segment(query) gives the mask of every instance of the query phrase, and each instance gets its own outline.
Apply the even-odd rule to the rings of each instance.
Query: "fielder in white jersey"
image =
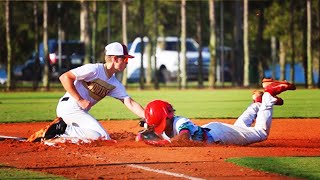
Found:
[[[285,81],[275,81],[271,79],[263,79],[263,85],[265,92],[255,92],[253,96],[254,101],[233,124],[218,122],[213,122],[200,126],[194,124],[190,119],[183,117],[174,115],[174,110],[171,104],[165,101],[159,100],[155,100],[151,102],[146,106],[145,111],[146,123],[148,128],[154,130],[155,133],[162,136],[163,140],[149,140],[139,133],[137,140],[143,140],[148,144],[160,146],[168,144],[172,142],[178,142],[199,141],[209,143],[214,143],[234,145],[246,145],[266,140],[270,132],[272,120],[273,105],[283,105],[283,100],[279,97],[277,95],[286,90],[293,90],[297,89],[294,85]],[[253,127],[252,125],[255,120],[255,124]]]
[[[107,96],[113,97],[123,102],[126,107],[141,118],[144,118],[144,109],[128,95],[124,87],[115,76],[115,73],[124,71],[127,65],[129,58],[133,58],[133,56],[128,55],[127,47],[121,43],[115,42],[105,46],[105,63],[87,64],[71,70],[63,74],[59,78],[66,92],[59,100],[56,110],[58,118],[47,127],[39,131],[30,137],[28,141],[33,142],[39,140],[45,140],[53,138],[57,138],[70,140],[73,142],[77,142],[80,140],[87,142],[98,139],[109,140],[111,139],[108,133],[105,129],[93,116],[88,113],[91,108],[102,99]]]

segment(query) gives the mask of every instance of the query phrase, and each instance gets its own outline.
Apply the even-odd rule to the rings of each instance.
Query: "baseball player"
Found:
[[[159,100],[155,100],[149,103],[148,104],[145,109],[145,114],[147,127],[163,138],[160,140],[154,140],[148,137],[149,133],[142,132],[138,134],[136,140],[140,141],[144,141],[148,144],[159,146],[163,146],[172,142],[178,142],[199,141],[209,143],[214,143],[234,145],[246,145],[266,140],[270,131],[272,119],[273,105],[283,105],[283,100],[279,97],[277,95],[287,90],[295,90],[296,88],[294,84],[289,83],[286,81],[275,81],[271,79],[264,79],[263,82],[264,92],[255,91],[253,95],[253,101],[243,113],[235,122],[233,125],[219,122],[213,122],[200,126],[195,125],[190,119],[180,116],[175,116],[173,106],[165,101]],[[253,127],[252,125],[255,119],[255,124]]]
[[[46,140],[59,137],[58,139],[52,140],[49,142],[70,140],[73,142],[77,142],[80,140],[86,142],[99,139],[107,140],[111,139],[108,133],[94,117],[88,113],[91,108],[102,99],[107,96],[115,98],[121,101],[128,109],[141,118],[144,118],[144,109],[128,95],[123,85],[116,78],[115,73],[122,72],[126,67],[129,59],[134,57],[128,54],[127,46],[117,42],[114,42],[105,46],[105,63],[87,64],[71,70],[61,75],[59,78],[66,92],[59,100],[56,111],[57,113],[57,118],[50,124],[48,126],[32,135],[27,141],[32,142],[42,140]]]

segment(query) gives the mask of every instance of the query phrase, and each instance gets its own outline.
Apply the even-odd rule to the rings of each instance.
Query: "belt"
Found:
[[[64,97],[61,99],[61,103],[63,101],[68,101],[69,99],[69,97]]]

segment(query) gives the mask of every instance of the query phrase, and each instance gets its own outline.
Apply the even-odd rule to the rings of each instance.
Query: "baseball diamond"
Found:
[[[61,175],[67,178],[76,179],[148,179],[152,178],[157,179],[169,178],[174,179],[180,178],[189,179],[235,178],[257,179],[255,178],[274,179],[289,179],[287,177],[271,173],[258,171],[236,165],[225,161],[227,158],[236,157],[287,156],[320,156],[320,132],[318,128],[320,124],[320,119],[274,119],[270,135],[266,141],[245,146],[194,144],[189,144],[171,145],[164,147],[156,147],[148,145],[142,142],[135,142],[136,133],[141,129],[137,120],[109,121],[100,121],[103,127],[108,127],[111,138],[117,140],[117,144],[103,141],[97,141],[92,143],[79,145],[66,143],[53,146],[48,146],[38,142],[32,143],[25,142],[8,139],[0,141],[0,164],[10,167],[35,171],[45,172],[57,175]],[[0,123],[0,134],[6,136],[29,137],[34,131],[34,129],[40,129],[49,123],[42,122],[40,123]],[[212,119],[202,120],[192,119],[195,123],[201,125],[212,121]],[[234,123],[235,119],[227,120],[214,120],[226,123]]]

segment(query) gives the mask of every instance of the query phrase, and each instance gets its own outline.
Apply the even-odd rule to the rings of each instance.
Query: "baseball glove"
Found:
[[[139,131],[135,139],[137,141],[155,140],[160,140],[163,138],[160,138],[157,134],[153,133],[155,132],[147,129],[145,129],[140,131]]]

